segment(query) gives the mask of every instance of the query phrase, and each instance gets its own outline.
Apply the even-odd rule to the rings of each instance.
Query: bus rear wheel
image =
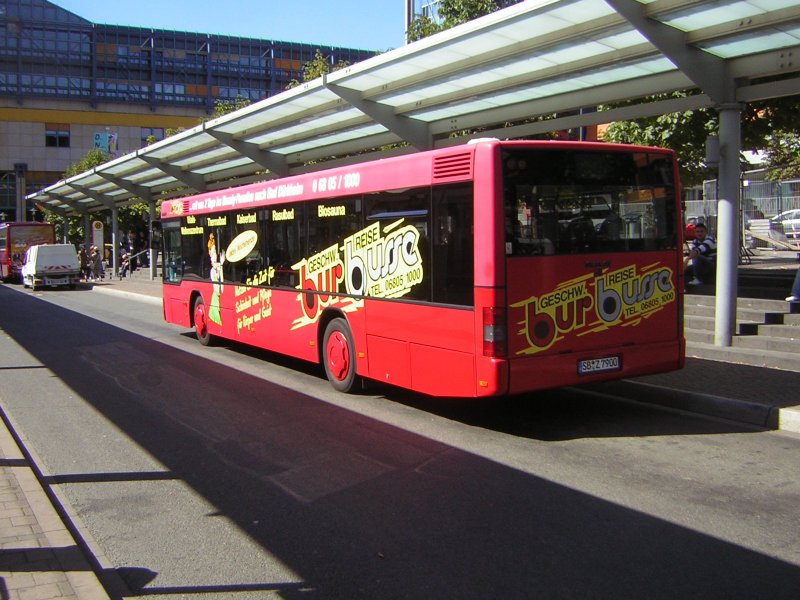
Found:
[[[333,388],[344,393],[350,392],[354,387],[357,381],[354,343],[349,327],[344,319],[336,318],[329,322],[325,330],[323,341],[323,361],[326,375]]]
[[[193,311],[193,318],[195,333],[198,341],[204,346],[210,345],[212,340],[212,336],[209,332],[208,327],[208,316],[202,298],[198,296],[194,302]]]

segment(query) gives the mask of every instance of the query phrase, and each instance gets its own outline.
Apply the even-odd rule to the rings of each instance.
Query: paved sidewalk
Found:
[[[83,552],[65,526],[38,480],[30,464],[21,451],[5,422],[0,420],[0,545],[0,598],[12,600],[42,600],[49,599],[98,600],[109,598]]]

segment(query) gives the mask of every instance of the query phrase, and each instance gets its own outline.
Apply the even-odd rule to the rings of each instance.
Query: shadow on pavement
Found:
[[[272,591],[284,598],[529,598],[533,597],[654,598],[795,598],[800,571],[797,566],[537,477],[330,404],[9,289],[0,287],[0,328],[90,405],[169,470],[169,479],[179,479],[216,508],[209,520],[225,516],[264,550],[301,577],[302,582],[264,581],[225,586],[204,580],[183,586],[159,585],[158,573],[139,565],[121,565],[117,573],[134,595],[188,594]],[[542,411],[529,411],[513,401],[506,410],[482,407],[462,420],[493,427],[492,418],[500,418],[502,431],[547,439],[534,421],[552,419],[545,428],[557,429],[574,416],[552,402]],[[594,435],[613,435],[619,415],[604,408],[589,416]],[[78,475],[84,481],[148,479],[148,474],[92,473]],[[53,482],[69,482],[75,473],[50,473]],[[415,405],[426,401],[396,394],[404,402]],[[225,548],[209,546],[223,563]],[[103,440],[86,440],[102,452]],[[522,413],[524,419],[516,427],[508,425]],[[451,406],[444,414],[459,414],[459,408]]]

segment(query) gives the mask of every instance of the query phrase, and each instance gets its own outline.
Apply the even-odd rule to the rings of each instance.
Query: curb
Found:
[[[120,296],[154,305],[161,306],[163,302],[161,298],[140,293],[114,289],[103,287],[93,287],[91,291],[112,295]]]
[[[581,387],[596,393],[616,395],[631,400],[738,422],[763,428],[800,433],[800,407],[781,408],[776,406],[671,388],[645,383],[626,380],[619,380]]]

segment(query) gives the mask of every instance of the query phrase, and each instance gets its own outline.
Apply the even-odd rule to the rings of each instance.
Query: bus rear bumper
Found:
[[[538,390],[627,378],[677,370],[683,368],[685,347],[683,340],[630,346],[612,347],[604,349],[509,360],[509,393],[514,394]]]

